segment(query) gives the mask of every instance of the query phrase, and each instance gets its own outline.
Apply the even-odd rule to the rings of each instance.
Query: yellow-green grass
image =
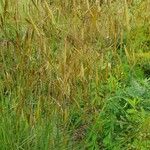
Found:
[[[96,0],[56,0],[52,1],[48,0],[0,0],[0,67],[1,71],[0,76],[0,114],[1,118],[0,127],[0,149],[5,150],[39,150],[61,150],[80,149],[97,150],[101,149],[108,150],[122,150],[135,149],[146,150],[150,149],[150,81],[149,77],[150,73],[149,65],[150,35],[150,4],[149,0],[135,1],[125,0],[104,1]],[[146,64],[146,68],[141,67]],[[145,68],[147,73],[145,74]]]

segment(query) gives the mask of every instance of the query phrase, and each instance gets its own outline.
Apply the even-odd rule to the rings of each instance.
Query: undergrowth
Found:
[[[90,0],[20,0],[0,0],[0,106],[0,150],[90,150],[150,150],[150,12],[150,4],[149,0],[116,0],[112,1]]]

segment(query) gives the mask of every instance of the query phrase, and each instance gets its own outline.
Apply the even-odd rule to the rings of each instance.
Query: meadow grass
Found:
[[[88,0],[0,0],[0,106],[0,149],[5,150],[107,150],[146,150],[150,149],[150,11],[150,0],[113,0],[115,1]]]

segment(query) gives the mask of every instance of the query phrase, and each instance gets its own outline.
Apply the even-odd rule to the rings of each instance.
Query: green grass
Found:
[[[150,150],[150,44],[150,2],[147,0],[136,0],[131,2],[130,0],[116,0],[111,2],[83,0],[57,0],[53,1],[47,0],[22,0],[18,1],[14,0],[0,0],[0,106],[0,149],[3,150],[131,150]]]

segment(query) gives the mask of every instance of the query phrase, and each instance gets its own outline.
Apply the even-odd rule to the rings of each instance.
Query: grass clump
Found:
[[[101,149],[108,150],[122,150],[135,149],[146,150],[150,149],[150,84],[150,71],[149,62],[150,38],[149,34],[150,16],[149,10],[150,4],[148,0],[138,1],[117,0],[113,1],[96,1],[84,0],[80,1],[58,0],[53,1],[43,0],[20,1],[12,0],[0,0],[0,67],[1,71],[0,76],[0,148],[3,150],[15,149],[30,150],[51,150],[80,149],[97,150]]]

